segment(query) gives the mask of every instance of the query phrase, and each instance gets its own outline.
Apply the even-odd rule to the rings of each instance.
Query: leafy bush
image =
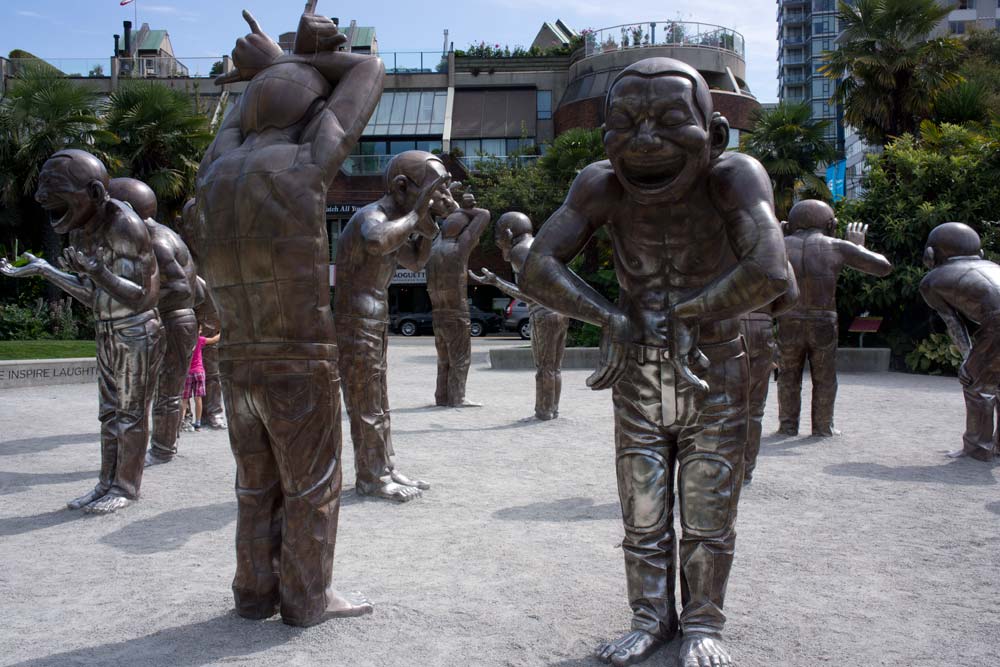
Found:
[[[947,334],[939,333],[932,333],[929,337],[920,342],[915,349],[906,355],[906,363],[911,370],[935,375],[945,372],[951,374],[956,373],[962,362],[962,356]]]
[[[92,333],[92,327],[83,326],[73,307],[71,299],[49,303],[39,298],[31,304],[0,304],[0,340],[40,340],[44,339],[75,340],[88,333]]]
[[[572,320],[567,335],[566,347],[597,347],[600,345],[601,333],[601,329],[594,325],[587,323]]]

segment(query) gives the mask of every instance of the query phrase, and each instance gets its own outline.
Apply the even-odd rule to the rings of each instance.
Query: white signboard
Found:
[[[426,284],[426,271],[422,271],[416,272],[401,268],[397,268],[393,277],[391,284],[400,285],[413,285]]]

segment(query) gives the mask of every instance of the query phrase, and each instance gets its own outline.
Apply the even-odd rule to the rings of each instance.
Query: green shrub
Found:
[[[599,347],[601,338],[601,329],[594,325],[572,320],[567,334],[567,347]]]
[[[938,333],[933,333],[918,344],[906,357],[907,366],[913,371],[937,375],[943,372],[953,374],[957,371],[963,360],[962,356],[948,334]]]
[[[48,303],[41,299],[37,299],[29,305],[16,303],[0,304],[0,340],[43,340],[47,339],[66,340],[74,340],[93,332],[92,326],[84,324],[85,318],[81,317],[75,312],[71,298],[61,301]]]

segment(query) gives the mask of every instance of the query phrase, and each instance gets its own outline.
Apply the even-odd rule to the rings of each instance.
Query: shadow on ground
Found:
[[[0,456],[6,456],[40,452],[50,450],[67,445],[79,444],[100,443],[101,437],[99,433],[80,433],[63,435],[27,438],[7,441],[0,444]]]
[[[195,534],[220,530],[236,519],[236,501],[172,510],[151,517],[130,523],[102,537],[99,542],[131,554],[144,555],[181,549]]]
[[[992,513],[1000,515],[1000,501],[995,502],[986,504],[986,509]]]
[[[232,611],[205,621],[170,628],[152,634],[123,641],[82,648],[16,663],[9,667],[51,667],[55,665],[131,665],[168,664],[174,667],[198,667],[233,662],[233,658],[252,655],[295,639],[303,629],[289,627],[277,620],[263,622],[243,620]]]
[[[578,497],[505,508],[494,512],[493,516],[498,519],[520,521],[568,522],[621,519],[621,511],[618,503],[611,503],[595,505],[593,499]]]
[[[0,519],[0,537],[10,537],[53,527],[76,520],[88,520],[96,517],[79,511],[70,510],[63,505],[61,508],[41,514]]]
[[[70,483],[86,480],[95,480],[98,476],[98,471],[75,471],[59,473],[29,473],[0,471],[0,495],[5,495],[27,490],[35,486]]]
[[[965,486],[990,486],[998,484],[992,472],[992,465],[972,460],[960,459],[937,466],[903,466],[893,467],[875,463],[849,462],[826,466],[823,470],[826,474],[843,477],[852,477],[890,482],[913,482]]]

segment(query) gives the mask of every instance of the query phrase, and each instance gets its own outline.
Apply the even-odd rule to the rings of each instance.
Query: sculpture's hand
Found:
[[[270,65],[283,54],[281,47],[270,37],[261,30],[256,20],[249,11],[243,10],[243,17],[247,22],[251,30],[249,34],[238,39],[232,53],[232,57],[235,69],[216,77],[215,84],[220,85],[242,81],[249,81],[256,74]]]
[[[300,19],[292,51],[296,54],[309,54],[324,51],[334,51],[347,42],[347,36],[339,32],[338,26],[328,17],[315,14],[316,0],[309,0]]]
[[[974,384],[974,379],[968,367],[968,358],[966,358],[960,366],[958,373],[958,379],[963,386],[968,387]]]
[[[866,236],[869,226],[865,224],[855,222],[847,225],[845,236],[846,240],[861,247],[865,247]]]
[[[19,267],[13,265],[5,258],[0,258],[0,273],[10,277],[30,277],[43,275],[43,271],[48,262],[25,251],[21,256],[29,262]]]
[[[629,345],[632,341],[632,327],[627,317],[621,313],[614,313],[602,331],[601,348],[601,366],[586,381],[588,386],[594,390],[602,390],[613,386],[625,371],[627,362]]]
[[[430,209],[434,203],[435,197],[439,197],[446,196],[447,191],[443,186],[449,178],[449,174],[441,174],[432,182],[424,187],[420,192],[414,204],[414,211],[422,218],[428,215]],[[438,191],[444,189],[444,193]]]
[[[686,381],[702,391],[709,391],[709,385],[692,371],[690,365],[692,361],[699,367],[707,369],[709,362],[707,358],[697,347],[698,328],[696,324],[692,326],[677,317],[672,320],[671,347],[671,358],[677,372]]]
[[[70,246],[64,250],[64,257],[67,265],[74,271],[81,274],[92,276],[100,271],[104,268],[104,264],[101,258],[104,253],[104,248],[98,248],[96,255],[89,255]]]
[[[496,275],[484,267],[481,270],[483,275],[478,275],[469,269],[468,273],[469,277],[478,283],[490,285],[496,285],[497,279]]]

